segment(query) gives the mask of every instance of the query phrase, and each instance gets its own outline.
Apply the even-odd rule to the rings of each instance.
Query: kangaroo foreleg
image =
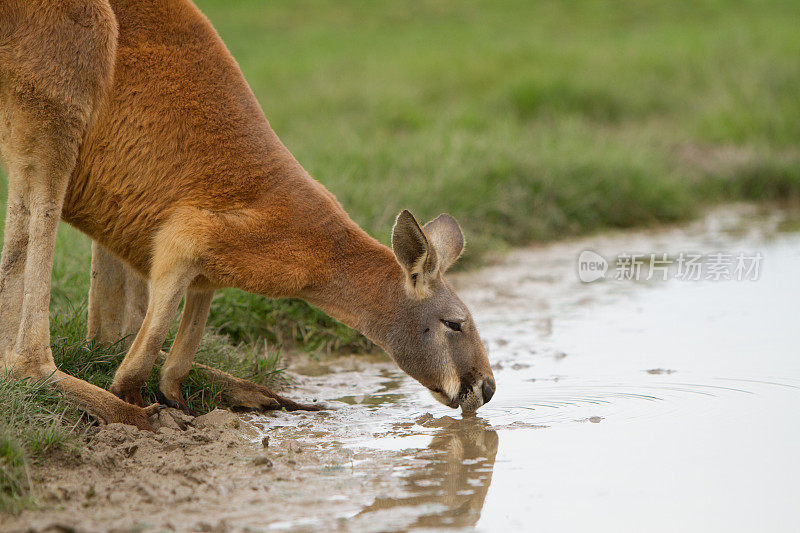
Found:
[[[164,363],[161,369],[159,390],[163,396],[162,402],[169,406],[190,412],[183,399],[181,385],[192,367],[194,357],[201,341],[213,297],[214,291],[190,291],[186,295],[183,313],[178,332]]]

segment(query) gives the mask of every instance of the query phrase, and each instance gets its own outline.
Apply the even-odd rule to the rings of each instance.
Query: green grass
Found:
[[[800,60],[800,3],[783,1],[686,0],[682,1],[482,1],[432,0],[412,2],[197,0],[238,60],[274,129],[309,172],[336,194],[353,218],[381,241],[388,242],[391,225],[399,209],[410,208],[423,220],[447,211],[459,218],[468,240],[465,264],[488,258],[511,246],[614,228],[654,225],[689,218],[710,203],[730,200],[795,199],[800,197]],[[199,356],[253,376],[273,368],[252,355],[263,343],[308,351],[370,349],[368,341],[299,301],[273,301],[231,290],[222,292],[213,304],[210,326],[218,335],[209,335]],[[89,241],[71,228],[61,227],[53,279],[53,345],[60,366],[105,386],[122,353],[119,347],[88,346],[81,342],[89,277]],[[189,393],[197,404],[209,406],[215,396],[195,383]],[[0,197],[5,198],[5,180],[0,180]]]
[[[729,198],[771,198],[799,194],[800,116],[796,90],[800,77],[800,36],[796,30],[800,4],[787,2],[686,1],[682,2],[544,2],[510,1],[486,2],[436,1],[397,4],[350,2],[279,2],[203,0],[198,3],[216,25],[241,66],[273,126],[301,163],[338,196],[355,220],[386,243],[394,215],[407,206],[425,220],[447,210],[456,216],[468,233],[468,260],[501,247],[602,229],[668,222],[690,216],[705,202]]]
[[[40,381],[0,379],[0,474],[0,512],[16,512],[33,503],[32,489],[31,460],[57,449],[71,450],[74,445],[76,420],[80,420],[80,414],[61,399],[53,389]]]

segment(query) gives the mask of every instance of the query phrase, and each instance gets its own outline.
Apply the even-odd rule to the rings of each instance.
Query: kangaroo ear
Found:
[[[392,234],[392,248],[398,262],[406,273],[411,288],[420,296],[424,296],[426,283],[426,275],[435,271],[437,266],[437,259],[436,250],[431,247],[425,234],[413,215],[407,210],[403,210],[397,217]]]
[[[438,266],[443,274],[458,258],[462,254],[465,243],[463,233],[455,218],[448,214],[442,214],[424,225],[424,232],[427,236],[432,248],[436,250],[440,265]]]
[[[407,210],[403,210],[397,217],[392,233],[392,246],[395,256],[402,267],[409,273],[416,271],[426,260],[429,252],[430,247],[425,234],[420,227],[414,216]]]

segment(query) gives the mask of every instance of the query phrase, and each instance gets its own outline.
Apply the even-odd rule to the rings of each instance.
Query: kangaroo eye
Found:
[[[442,323],[448,328],[454,331],[460,332],[462,331],[462,327],[460,323],[444,320],[442,320]]]

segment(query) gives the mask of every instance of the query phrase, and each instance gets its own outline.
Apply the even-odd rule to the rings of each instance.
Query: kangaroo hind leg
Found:
[[[148,306],[148,282],[136,273],[132,269],[97,242],[92,243],[91,281],[89,296],[87,339],[103,343],[114,343],[122,340],[126,345],[130,345],[141,326]]]
[[[106,0],[53,3],[44,11],[34,2],[20,2],[10,22],[3,20],[12,35],[0,47],[0,150],[9,172],[8,216],[5,231],[5,244],[0,262],[0,347],[3,365],[0,374],[23,378],[48,379],[75,403],[106,422],[122,422],[150,429],[148,415],[152,411],[128,405],[104,390],[57,370],[50,347],[49,320],[50,283],[56,233],[69,180],[75,168],[81,144],[111,83],[116,43],[116,20]]]

